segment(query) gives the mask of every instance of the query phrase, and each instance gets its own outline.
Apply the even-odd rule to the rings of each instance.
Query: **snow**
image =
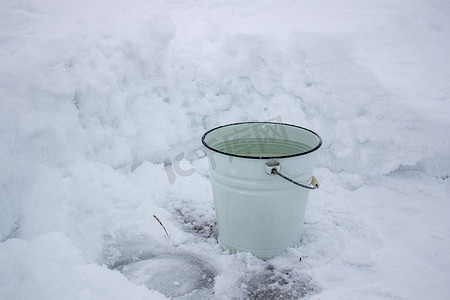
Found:
[[[444,0],[355,1],[308,0],[220,1],[146,1],[0,0],[0,235],[0,299],[266,299],[448,299],[450,275],[450,153],[450,3]],[[320,189],[310,193],[302,243],[265,262],[247,253],[231,254],[219,248],[207,161],[199,139],[205,131],[219,125],[247,120],[280,121],[307,127],[319,133],[324,140],[314,173],[321,183]],[[169,238],[153,215],[159,218],[169,234]]]

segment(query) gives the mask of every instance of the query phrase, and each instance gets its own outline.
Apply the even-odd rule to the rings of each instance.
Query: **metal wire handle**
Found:
[[[266,162],[266,173],[269,174],[275,174],[292,183],[301,187],[308,189],[315,190],[313,189],[318,189],[320,185],[317,179],[313,176],[311,177],[311,181],[310,185],[305,185],[290,178],[283,174],[279,172],[280,168],[280,163],[277,161],[268,161],[270,162]]]

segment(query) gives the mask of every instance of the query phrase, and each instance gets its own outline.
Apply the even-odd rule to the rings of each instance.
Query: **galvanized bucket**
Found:
[[[289,124],[266,122],[247,122],[226,125],[215,128],[205,133],[202,138],[202,142],[206,148],[210,166],[211,182],[218,226],[218,242],[223,248],[233,251],[247,251],[262,259],[267,259],[282,253],[286,248],[294,246],[300,242],[302,236],[304,217],[308,199],[309,190],[318,188],[319,184],[312,174],[317,152],[323,142],[319,135],[308,129]]]

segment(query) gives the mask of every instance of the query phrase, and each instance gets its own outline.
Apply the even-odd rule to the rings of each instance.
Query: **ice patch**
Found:
[[[295,270],[291,270],[287,269],[283,270],[278,270],[272,265],[268,265],[262,272],[245,276],[241,280],[239,284],[244,291],[244,297],[250,299],[300,299],[319,292],[320,288],[305,274],[295,274]]]
[[[129,263],[118,268],[129,280],[139,285],[143,284],[152,290],[156,290],[173,299],[189,299],[210,298],[213,289],[215,273],[212,268],[207,265],[207,263],[193,256],[186,255],[174,255],[164,254],[166,255],[151,257],[140,261]]]

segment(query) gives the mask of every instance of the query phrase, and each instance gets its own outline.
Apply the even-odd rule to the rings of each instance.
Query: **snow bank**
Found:
[[[19,239],[10,239],[0,245],[0,263],[2,271],[0,277],[1,296],[5,299],[54,299],[58,298],[71,299],[124,299],[130,297],[134,299],[168,299],[156,291],[151,291],[142,286],[138,287],[131,283],[119,271],[112,271],[103,266],[95,264],[86,264],[77,248],[62,233],[46,233],[29,242]]]
[[[153,105],[149,105],[154,97],[155,80],[160,80],[162,72],[152,72],[164,64],[164,54],[169,42],[174,36],[175,27],[159,5],[151,5],[136,15],[130,16],[125,7],[117,6],[105,10],[104,5],[71,11],[54,10],[47,2],[34,4],[31,12],[9,8],[2,8],[3,31],[2,36],[8,41],[3,48],[2,63],[2,102],[4,106],[2,121],[2,157],[9,168],[4,170],[6,211],[4,220],[11,220],[2,227],[2,239],[10,233],[17,219],[18,208],[28,193],[30,205],[56,204],[62,201],[55,195],[53,199],[48,199],[53,185],[59,187],[66,176],[66,182],[70,180],[67,167],[73,165],[88,176],[92,166],[130,169],[135,160],[155,159],[153,154],[168,147],[161,134],[160,139],[153,133],[161,131],[163,124],[157,120],[164,115]],[[47,176],[47,171],[56,174],[52,183]],[[36,189],[42,192],[44,199],[36,199]],[[62,192],[63,197],[78,197]],[[14,166],[21,171],[10,170]],[[39,180],[48,187],[40,186]],[[7,182],[15,179],[14,185]],[[17,176],[9,176],[17,172]]]

